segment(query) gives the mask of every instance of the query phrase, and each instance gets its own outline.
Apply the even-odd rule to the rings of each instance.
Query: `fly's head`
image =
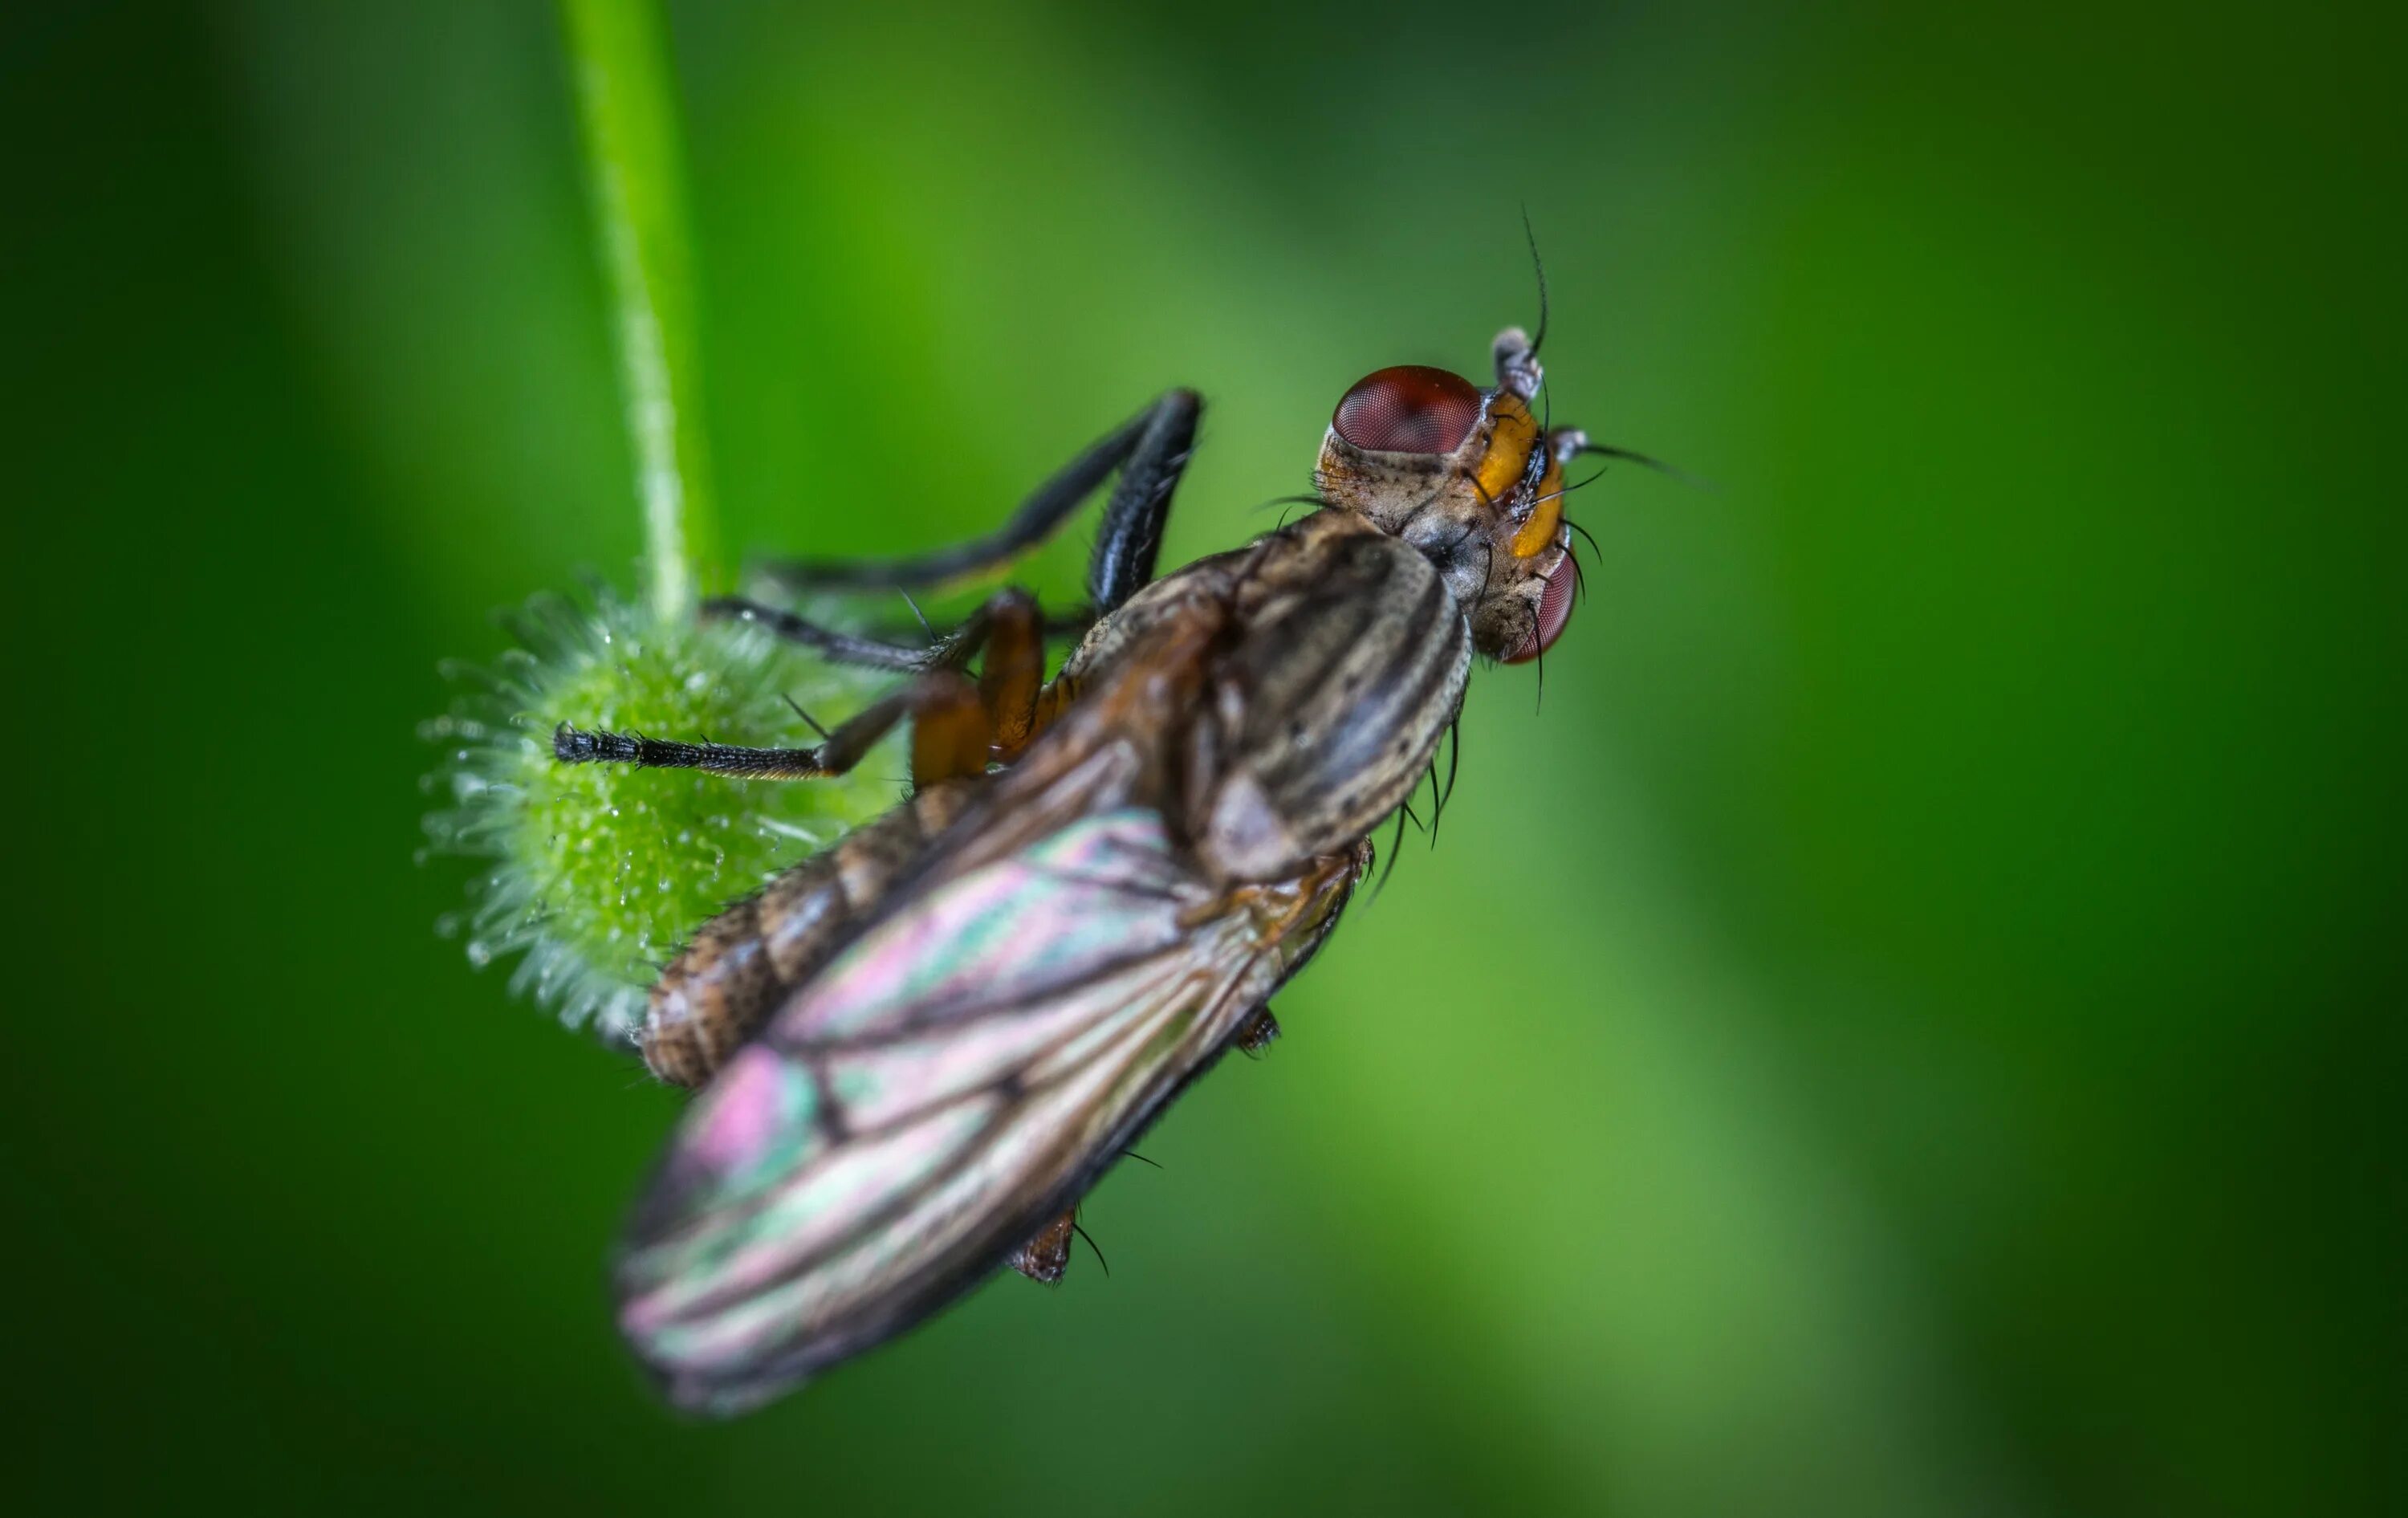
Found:
[[[1578,430],[1545,427],[1532,409],[1543,378],[1535,345],[1520,328],[1508,328],[1494,342],[1495,385],[1485,390],[1447,370],[1412,365],[1378,370],[1354,384],[1338,403],[1314,474],[1319,494],[1332,506],[1358,513],[1424,553],[1436,566],[1469,621],[1474,645],[1484,654],[1512,664],[1538,658],[1561,635],[1571,612],[1576,579],[1564,508],[1564,465],[1587,444]]]

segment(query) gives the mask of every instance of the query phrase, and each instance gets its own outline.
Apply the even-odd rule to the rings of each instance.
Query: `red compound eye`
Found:
[[[1358,381],[1338,404],[1331,425],[1341,439],[1360,450],[1433,454],[1449,452],[1461,444],[1478,419],[1482,402],[1481,393],[1460,376],[1437,367],[1408,365],[1382,369]]]
[[[1567,551],[1554,572],[1546,580],[1533,629],[1521,647],[1502,662],[1518,665],[1538,658],[1555,642],[1565,629],[1573,608],[1576,575],[1570,555]]]

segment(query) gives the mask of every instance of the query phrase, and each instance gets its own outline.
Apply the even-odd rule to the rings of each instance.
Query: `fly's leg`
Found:
[[[949,662],[920,670],[909,685],[875,702],[807,748],[772,749],[661,740],[632,734],[555,729],[554,752],[562,763],[617,762],[697,769],[738,778],[789,780],[838,776],[852,769],[898,722],[909,717],[913,799],[824,853],[781,874],[765,892],[735,904],[698,932],[652,988],[642,1040],[646,1063],[662,1079],[680,1085],[699,1085],[835,945],[828,920],[867,909],[920,843],[959,813],[961,790],[944,783],[984,776],[992,760],[1011,761],[1075,693],[1070,681],[1045,682],[1045,628],[1032,596],[1015,590],[992,597],[938,653]],[[985,656],[976,682],[959,667],[983,649]]]
[[[980,698],[992,736],[994,757],[1006,764],[1015,760],[1066,701],[1069,693],[1061,682],[1047,683],[1044,678],[1046,652],[1044,628],[1034,599],[1025,592],[1010,591],[988,599],[965,625],[955,640],[975,639],[984,652],[980,673]]]
[[[1281,1035],[1282,1030],[1268,1005],[1265,1004],[1254,1011],[1239,1028],[1231,1039],[1234,1047],[1249,1057],[1259,1059]]]
[[[1096,615],[1108,614],[1152,578],[1171,494],[1190,454],[1201,403],[1195,392],[1172,390],[1086,451],[1030,495],[999,530],[968,542],[908,558],[851,561],[798,560],[766,566],[769,579],[791,591],[937,588],[1000,569],[1050,537],[1104,479],[1118,468],[1122,477],[1109,503],[1089,569],[1089,594]]]
[[[909,643],[888,632],[869,637],[827,626],[797,613],[740,596],[719,596],[706,599],[699,609],[704,620],[741,621],[757,625],[781,639],[812,649],[833,663],[896,671],[914,671],[946,663],[946,654],[959,647],[959,631],[930,643]],[[1045,639],[1083,636],[1096,621],[1092,611],[1082,611],[1045,618],[1039,626]]]
[[[1109,1276],[1109,1269],[1101,1252],[1077,1222],[1078,1206],[1074,1203],[1007,1256],[1004,1263],[1020,1273],[1047,1285],[1058,1284],[1067,1271],[1073,1236],[1084,1239]]]
[[[928,662],[910,685],[873,703],[809,747],[760,748],[650,738],[638,734],[580,731],[564,723],[554,733],[554,756],[565,763],[618,762],[655,767],[692,768],[739,779],[802,780],[847,774],[898,721],[912,719],[911,776],[916,787],[984,772],[990,757],[1009,762],[1019,754],[1074,693],[1065,681],[1044,681],[1045,637],[1034,598],[1014,589],[991,596],[952,637],[927,652]],[[982,649],[987,653],[975,685],[961,670]]]
[[[1106,509],[1091,555],[1086,583],[1089,601],[1098,615],[1109,615],[1153,579],[1173,493],[1191,456],[1201,403],[1195,392],[1181,390],[1164,396],[1147,414],[1146,424],[1128,457]]]
[[[1023,1275],[1045,1284],[1057,1284],[1066,1274],[1070,1246],[1076,1225],[1076,1208],[1072,1207],[1044,1225],[1038,1233],[1009,1254],[1005,1263]]]
[[[992,758],[1004,764],[1014,761],[1075,693],[1068,682],[1044,680],[1048,627],[1032,594],[1015,588],[990,596],[953,632],[924,652],[923,667],[932,671],[959,671],[979,659],[978,697]]]
[[[783,780],[838,777],[853,768],[876,742],[906,716],[913,717],[913,783],[923,786],[967,772],[959,763],[960,752],[974,746],[982,771],[986,737],[975,687],[956,670],[926,672],[907,688],[876,701],[832,731],[818,745],[797,748],[760,748],[658,739],[637,734],[580,731],[564,723],[554,731],[554,757],[565,763],[620,762],[649,767],[691,768],[732,778]]]
[[[792,589],[859,590],[937,586],[998,568],[1045,540],[1114,467],[1121,476],[1105,509],[1087,574],[1089,607],[1075,614],[1037,623],[1039,638],[1081,635],[1153,579],[1173,493],[1191,454],[1201,402],[1194,392],[1169,392],[1048,481],[995,535],[916,558],[882,561],[798,561],[768,567],[769,578]],[[993,601],[954,633],[926,647],[831,628],[796,613],[741,597],[710,598],[702,608],[704,617],[749,621],[839,663],[901,671],[966,665],[985,634],[980,617],[993,617]]]
[[[1077,1230],[1075,1205],[1047,1224],[1008,1256],[1005,1263],[1024,1276],[1049,1285],[1058,1283],[1067,1270],[1071,1239]],[[1255,1010],[1239,1027],[1231,1038],[1231,1045],[1251,1059],[1260,1059],[1282,1031],[1268,1002]]]
[[[966,779],[985,773],[993,733],[978,688],[959,671],[939,669],[830,734],[816,750],[720,752],[749,756],[764,768],[783,764],[788,772],[832,773],[855,762],[893,722],[898,707],[911,716],[910,761],[915,791],[911,798],[847,836],[830,848],[782,871],[764,890],[731,904],[696,931],[653,984],[638,1041],[647,1066],[664,1081],[685,1087],[701,1085],[840,945],[850,927],[876,908],[889,885],[964,809]],[[614,748],[613,736],[568,733],[566,748]]]
[[[996,594],[979,607],[955,631],[917,654],[919,668],[931,673],[965,670],[974,658],[980,661],[977,692],[982,724],[980,728],[995,760],[1010,764],[1069,699],[1069,687],[1044,680],[1048,629],[1032,594],[1015,588]],[[915,745],[918,729],[930,724],[930,715],[915,713]],[[781,626],[801,621],[778,613]],[[974,741],[965,727],[962,743]]]
[[[929,666],[933,649],[853,634],[823,625],[798,614],[741,597],[723,596],[705,599],[699,611],[706,621],[743,621],[762,627],[779,638],[812,649],[831,662],[863,667],[911,672]]]

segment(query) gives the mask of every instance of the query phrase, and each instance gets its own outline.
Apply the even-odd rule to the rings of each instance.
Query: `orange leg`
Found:
[[[985,623],[983,657],[980,677],[980,693],[992,726],[994,756],[1006,764],[1016,758],[1035,735],[1039,695],[1044,684],[1045,643],[1036,603],[1025,592],[1014,590],[999,594],[985,603],[981,614]]]
[[[923,788],[949,780],[983,774],[992,739],[990,720],[978,689],[956,671],[938,669],[921,677],[912,689],[910,751],[911,776],[914,787]]]

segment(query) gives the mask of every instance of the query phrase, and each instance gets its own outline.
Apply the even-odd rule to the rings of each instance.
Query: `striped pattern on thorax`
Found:
[[[1408,795],[1459,708],[1472,652],[1466,621],[1438,573],[1422,555],[1348,513],[1326,511],[1263,543],[1236,591],[1235,642],[1217,660],[1213,678],[1225,759],[1207,824],[1218,861],[1234,874],[1265,879],[1298,860],[1345,848],[1365,835]]]

